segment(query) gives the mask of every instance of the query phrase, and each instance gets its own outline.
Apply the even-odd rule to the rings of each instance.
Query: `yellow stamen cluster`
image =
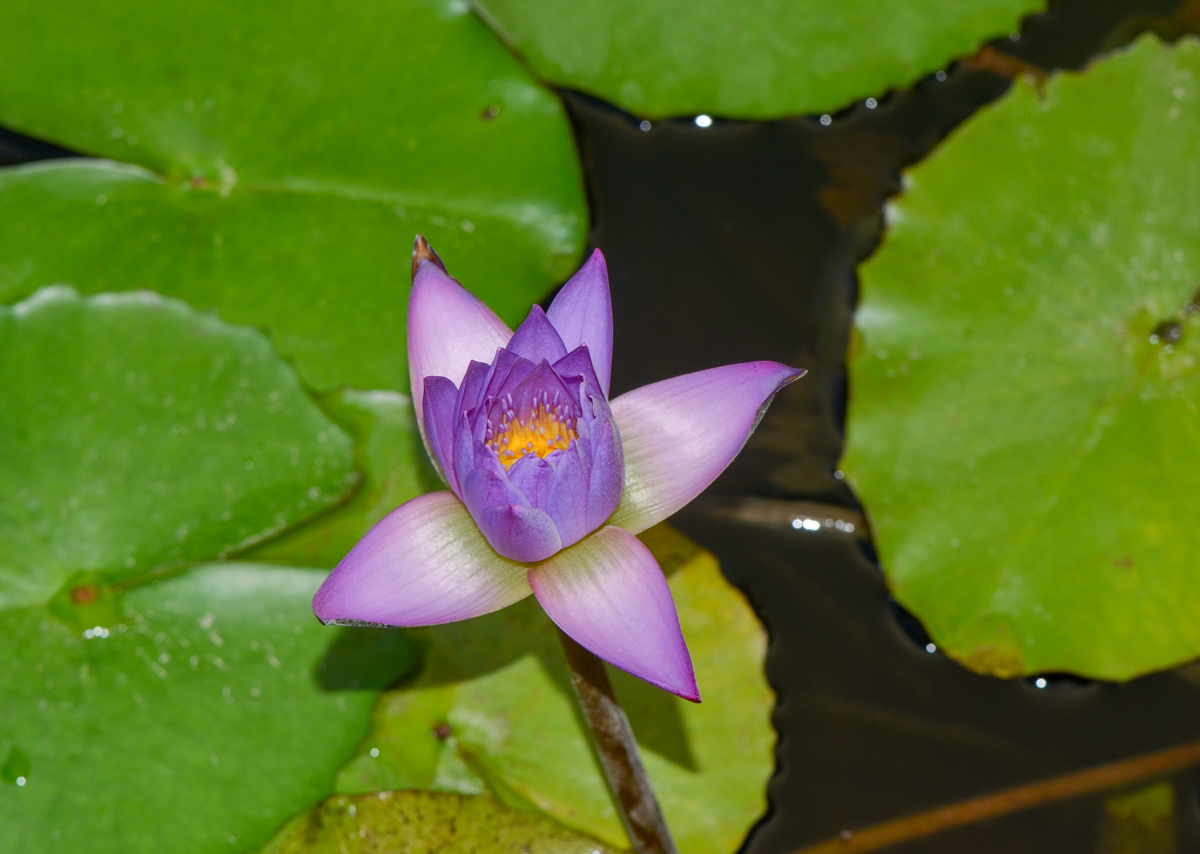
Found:
[[[553,451],[567,449],[571,440],[578,438],[573,419],[563,417],[560,407],[551,406],[539,401],[526,418],[505,417],[488,443],[495,452],[503,465],[507,468],[526,455],[532,453],[543,459]]]

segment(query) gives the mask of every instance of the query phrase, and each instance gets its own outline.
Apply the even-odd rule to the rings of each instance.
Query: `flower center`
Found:
[[[567,450],[572,439],[578,438],[575,419],[567,406],[550,402],[544,398],[535,401],[526,417],[518,417],[511,405],[502,413],[500,424],[493,429],[489,426],[486,442],[496,453],[502,464],[507,468],[523,457],[532,453],[543,459],[555,450]]]

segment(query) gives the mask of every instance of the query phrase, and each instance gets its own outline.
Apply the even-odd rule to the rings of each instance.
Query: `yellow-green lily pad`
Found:
[[[330,797],[283,830],[260,854],[478,854],[615,854],[612,849],[536,813],[509,809],[489,796],[410,790]]]

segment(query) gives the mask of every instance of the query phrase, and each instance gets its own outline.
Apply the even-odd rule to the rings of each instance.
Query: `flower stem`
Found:
[[[636,854],[678,854],[641,761],[629,722],[615,695],[603,662],[560,630],[559,634],[570,670],[572,683],[585,718],[591,731],[593,742],[615,801]]]

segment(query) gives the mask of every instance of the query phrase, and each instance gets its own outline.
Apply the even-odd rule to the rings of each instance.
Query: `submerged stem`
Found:
[[[797,850],[792,854],[861,854],[900,844],[966,825],[995,818],[1025,809],[1128,785],[1137,781],[1165,775],[1200,763],[1200,740],[1149,754],[1145,754],[1012,788],[854,831],[845,831],[838,837]]]
[[[576,642],[560,630],[559,634],[570,670],[572,683],[589,728],[607,780],[636,854],[678,854],[641,761],[629,722],[614,693],[602,660]]]

